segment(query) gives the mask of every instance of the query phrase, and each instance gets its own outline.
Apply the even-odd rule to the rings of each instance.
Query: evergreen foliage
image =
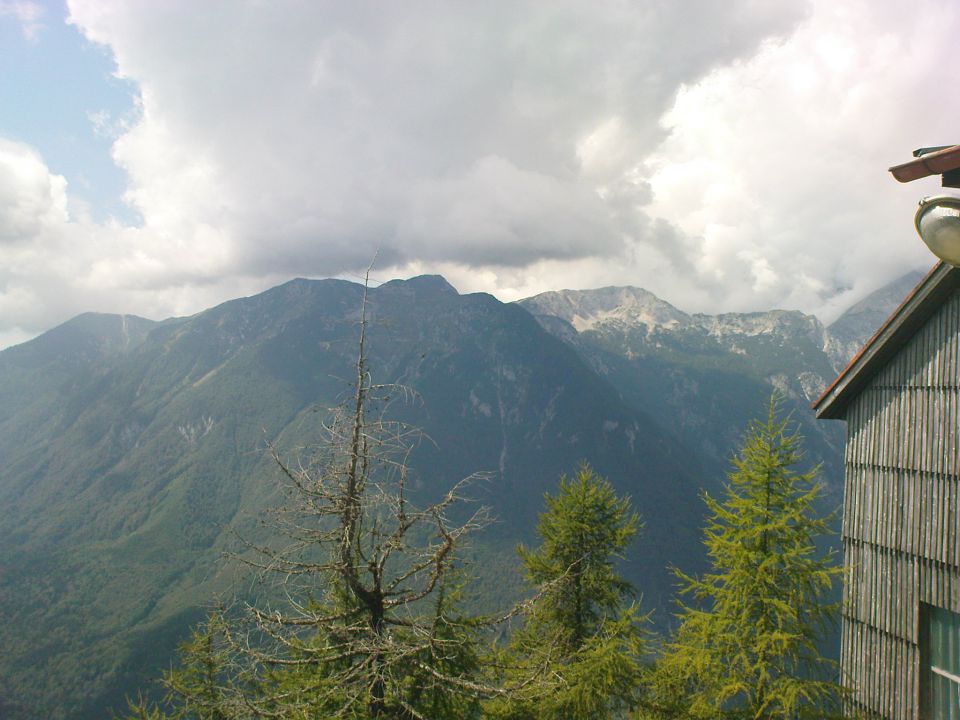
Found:
[[[529,580],[543,589],[525,625],[516,632],[502,660],[511,673],[541,672],[544,680],[515,698],[494,700],[487,707],[490,717],[514,720],[558,718],[591,719],[614,717],[634,703],[640,677],[640,659],[643,648],[640,619],[632,601],[633,589],[615,570],[614,563],[640,528],[639,516],[630,509],[629,499],[617,497],[611,485],[584,463],[572,480],[562,476],[558,494],[546,497],[547,508],[537,524],[541,543],[536,549],[518,548]]]
[[[141,698],[136,702],[130,702],[128,720],[229,720],[243,716],[230,698],[237,679],[230,677],[228,669],[231,653],[226,641],[228,631],[226,622],[220,613],[211,613],[206,623],[196,628],[189,639],[180,645],[180,664],[166,672],[162,683],[167,690],[166,703],[169,709],[165,712]]]
[[[653,669],[643,663],[648,648],[632,587],[614,567],[642,526],[639,517],[607,481],[583,463],[572,478],[563,475],[538,522],[539,546],[517,548],[536,596],[523,606],[525,620],[504,647],[482,648],[496,621],[464,611],[468,577],[457,560],[463,536],[484,521],[483,512],[452,522],[461,484],[437,501],[418,510],[406,497],[409,428],[372,413],[380,393],[398,390],[374,385],[366,371],[362,320],[356,390],[349,407],[335,414],[316,456],[295,465],[273,453],[291,492],[291,502],[276,514],[287,542],[281,545],[251,545],[243,561],[278,581],[286,601],[247,607],[246,622],[216,612],[181,648],[181,664],[165,676],[166,708],[132,703],[128,720],[243,720],[269,717],[416,720],[452,718],[504,720],[570,720],[636,717],[700,720],[762,720],[827,717],[840,691],[817,646],[836,609],[825,600],[839,571],[815,546],[829,522],[816,514],[818,469],[799,474],[800,438],[772,397],[765,419],[751,424],[722,501],[703,495],[710,513],[703,537],[712,569],[700,578],[677,571],[686,601],[680,604],[679,625]]]
[[[723,501],[703,495],[710,512],[703,538],[712,568],[702,577],[693,577],[676,570],[686,602],[680,602],[679,627],[659,661],[651,701],[651,715],[658,717],[723,718],[783,718],[826,717],[834,706],[840,688],[831,680],[835,665],[822,657],[817,644],[834,619],[836,607],[825,599],[840,571],[829,554],[819,553],[815,542],[828,532],[828,519],[818,516],[814,508],[822,486],[817,482],[818,468],[802,473],[794,469],[802,459],[800,436],[778,412],[779,398],[772,396],[765,419],[751,423],[743,449],[735,459]]]
[[[219,613],[213,613],[205,625],[197,629],[181,648],[182,664],[166,673],[165,684],[169,691],[169,697],[181,699],[180,708],[176,717],[193,718],[200,720],[229,720],[229,716],[223,709],[225,699],[224,684],[232,681],[226,676],[230,653],[225,641],[227,627],[223,618]]]

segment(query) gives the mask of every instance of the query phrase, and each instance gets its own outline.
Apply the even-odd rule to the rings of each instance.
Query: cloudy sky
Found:
[[[549,289],[641,285],[689,312],[795,307],[831,319],[841,308],[908,270],[933,265],[911,226],[918,197],[939,191],[936,179],[900,186],[885,172],[918,146],[960,143],[960,66],[956,61],[960,6],[955,0],[686,0],[552,0],[364,2],[196,0],[0,0],[0,348],[26,339],[83,311],[130,312],[157,319],[189,313],[296,277],[356,277],[379,250],[375,279],[441,272],[463,292],[484,290],[508,301]]]

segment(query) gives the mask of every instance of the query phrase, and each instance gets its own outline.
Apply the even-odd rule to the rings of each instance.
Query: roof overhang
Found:
[[[889,168],[895,179],[902,183],[910,182],[928,176],[940,174],[946,174],[943,180],[944,187],[956,187],[954,174],[960,167],[960,145],[958,145],[931,152],[920,154],[915,160]]]
[[[941,305],[950,294],[960,288],[960,269],[940,262],[927,274],[812,406],[818,419],[843,419],[848,404],[867,384],[872,378],[903,346]]]

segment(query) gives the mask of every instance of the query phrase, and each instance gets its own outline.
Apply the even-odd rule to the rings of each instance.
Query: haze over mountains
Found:
[[[256,534],[259,512],[278,501],[276,472],[263,450],[268,442],[290,451],[313,443],[328,409],[349,394],[363,287],[340,280],[295,280],[256,296],[235,300],[190,317],[154,322],[126,315],[82,315],[25,344],[0,352],[0,458],[0,610],[8,620],[0,628],[0,715],[6,717],[101,718],[168,662],[175,644],[217,593],[226,597],[257,591],[221,559],[235,544],[233,529]],[[473,570],[490,593],[477,601],[489,604],[521,590],[513,547],[529,536],[546,491],[584,459],[630,496],[647,525],[626,563],[628,574],[661,621],[670,610],[672,583],[667,564],[695,571],[700,563],[701,490],[717,491],[746,423],[764,407],[772,386],[784,392],[806,436],[809,460],[824,462],[824,480],[838,497],[843,427],[836,423],[813,423],[808,404],[918,278],[910,277],[868,298],[826,328],[815,317],[779,310],[745,314],[689,315],[637,287],[551,292],[510,305],[485,294],[461,295],[439,276],[385,283],[370,291],[370,366],[376,378],[412,387],[420,399],[392,406],[396,416],[423,428],[430,438],[413,452],[416,496],[427,499],[474,471],[489,471],[489,479],[473,487],[476,499],[490,505],[500,521],[475,541]]]

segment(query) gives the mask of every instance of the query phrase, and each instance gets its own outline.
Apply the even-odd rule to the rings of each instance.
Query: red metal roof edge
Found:
[[[960,168],[960,144],[938,151],[923,155],[909,162],[894,166],[888,169],[901,184],[932,175],[940,174]]]
[[[816,401],[811,404],[811,408],[819,414],[820,406],[833,392],[836,387],[849,375],[853,375],[856,367],[865,355],[886,331],[911,303],[918,293],[926,284],[944,265],[944,261],[938,261],[907,295],[904,299],[837,376]]]

